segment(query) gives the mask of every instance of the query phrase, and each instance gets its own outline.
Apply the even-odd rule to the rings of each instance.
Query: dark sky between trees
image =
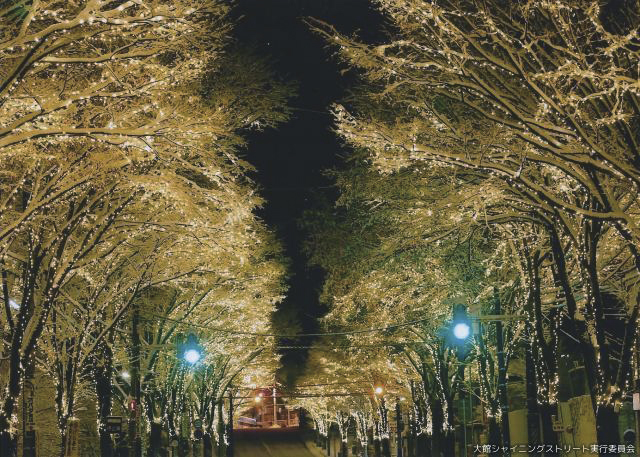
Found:
[[[297,327],[304,333],[312,333],[318,330],[317,319],[324,314],[325,308],[318,300],[323,278],[322,272],[308,266],[302,248],[305,235],[299,223],[304,212],[332,202],[337,198],[329,180],[322,171],[339,166],[345,153],[332,130],[332,119],[328,110],[331,103],[344,97],[353,77],[340,75],[341,66],[321,37],[313,33],[303,21],[304,17],[313,17],[334,24],[342,33],[355,33],[368,40],[375,40],[382,27],[382,19],[371,7],[370,0],[238,0],[235,14],[241,17],[235,30],[235,36],[240,46],[248,46],[260,55],[267,57],[280,79],[297,83],[299,93],[290,103],[294,109],[292,118],[286,123],[273,130],[251,134],[245,156],[258,170],[253,177],[261,187],[261,194],[266,200],[266,206],[258,213],[277,234],[290,261],[289,292],[273,318],[274,330],[289,333]],[[279,380],[291,384],[304,365],[306,350],[284,350]],[[312,342],[308,339],[280,340],[281,345],[307,345]]]

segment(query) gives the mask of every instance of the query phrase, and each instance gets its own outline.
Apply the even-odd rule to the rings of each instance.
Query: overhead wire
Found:
[[[197,328],[225,334],[251,336],[256,336],[280,338],[298,338],[313,337],[336,336],[342,336],[380,332],[406,327],[432,320],[427,318],[414,320],[388,326],[339,332],[312,333],[298,334],[285,334],[267,333],[225,329],[217,327],[189,322],[189,323],[180,320],[174,319],[164,316],[152,314],[154,317],[186,326],[192,328]]]

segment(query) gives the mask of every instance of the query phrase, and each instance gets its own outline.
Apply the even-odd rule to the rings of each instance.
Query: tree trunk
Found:
[[[341,449],[340,451],[341,457],[348,457],[348,451],[346,438],[342,439],[341,440]]]
[[[546,446],[553,445],[554,449],[558,442],[557,437],[557,433],[553,429],[552,420],[552,416],[557,414],[557,406],[549,404],[540,404],[539,409],[540,415],[543,428],[543,442]],[[549,454],[545,453],[545,456],[550,456],[556,454]]]
[[[455,456],[455,433],[452,431],[448,431],[443,433],[442,440],[442,457]]]
[[[131,378],[131,395],[135,402],[136,411],[132,411],[132,418],[130,421],[129,433],[131,457],[142,457],[141,425],[139,422],[141,418],[137,411],[141,406],[141,364],[140,360],[141,348],[141,339],[139,327],[140,315],[139,304],[134,302],[132,305],[131,340],[132,344],[130,354]]]
[[[217,413],[218,417],[217,430],[218,440],[217,438],[218,450],[218,457],[225,457],[226,453],[226,448],[224,440],[225,432],[225,424],[223,412],[223,403],[221,400],[217,405]]]
[[[415,448],[416,436],[415,423],[412,410],[408,416],[409,425],[408,423],[407,446],[407,457],[415,457]]]
[[[15,428],[16,424],[13,419],[17,402],[21,391],[21,384],[20,379],[22,372],[22,361],[20,355],[20,346],[22,333],[21,329],[14,329],[10,349],[8,371],[8,381],[6,389],[4,393],[5,397],[0,408],[0,450],[2,450],[2,457],[13,457],[17,455],[17,435],[11,433]],[[25,322],[19,320],[17,326],[25,325]]]
[[[374,437],[374,449],[375,457],[382,457],[382,452],[380,438],[378,437]]]
[[[186,438],[182,436],[179,437],[178,453],[178,457],[188,457],[189,453],[189,440]]]
[[[381,440],[382,452],[382,456],[385,457],[391,457],[391,452],[390,439],[388,438],[384,438]]]
[[[105,431],[101,430],[100,429],[99,433],[100,457],[112,457],[113,453],[113,443],[110,434]]]
[[[599,405],[596,414],[596,422],[598,445],[616,445],[620,444],[620,440],[618,428],[618,413],[616,413],[612,404],[605,405]],[[610,456],[607,452],[599,454]]]
[[[583,331],[579,331],[576,322],[577,305],[567,270],[565,254],[560,241],[558,235],[554,229],[550,228],[549,231],[550,241],[555,268],[553,270],[556,282],[562,287],[564,295],[568,317],[569,332],[580,341],[580,346],[587,377],[587,381],[591,397],[592,406],[595,413],[596,403],[596,394],[598,391],[598,375],[597,364],[593,345],[590,343],[588,335],[584,335]],[[552,363],[548,359],[546,363]],[[549,444],[545,440],[545,444]]]
[[[360,441],[361,454],[359,454],[363,457],[368,457],[368,441],[363,443],[361,442]]]
[[[504,354],[504,344],[503,325],[501,320],[497,320],[495,324],[496,332],[496,351],[498,366],[498,395],[500,404],[501,422],[502,441],[503,447],[507,450],[502,454],[511,455],[510,450],[511,446],[510,439],[509,416],[509,406],[507,396],[507,390],[506,379],[507,369]],[[499,293],[497,287],[494,287],[494,314],[501,315],[502,311]]]
[[[528,443],[514,443],[517,444],[528,444],[529,448],[534,448],[540,444],[540,420],[537,399],[537,383],[531,345],[527,345],[525,349],[526,394],[527,414],[527,429]],[[534,457],[536,452],[531,452],[529,457]]]
[[[501,448],[501,429],[498,423],[495,414],[489,418],[488,431],[488,444],[493,447]],[[502,454],[501,450],[494,455],[501,456]]]
[[[160,457],[161,448],[162,440],[162,424],[155,422],[150,422],[150,430],[148,450],[148,457]]]
[[[440,401],[436,401],[431,404],[432,420],[431,452],[432,457],[441,457],[442,453],[444,449],[443,444],[444,438],[443,434],[444,416],[443,406]]]
[[[69,416],[63,416],[58,419],[59,421],[60,436],[61,440],[60,447],[60,457],[65,457],[66,451],[66,446],[68,438],[69,427],[68,426],[68,422]]]
[[[113,442],[111,439],[111,435],[107,430],[107,417],[111,412],[111,389],[109,389],[109,395],[105,395],[106,392],[102,391],[100,385],[97,386],[98,408],[98,435],[100,439],[100,457],[112,457],[113,453]]]
[[[17,435],[12,435],[10,432],[11,427],[10,418],[3,414],[0,414],[0,445],[1,457],[17,457]]]
[[[100,346],[102,350],[101,359],[102,363],[98,363],[97,358],[94,358],[95,367],[94,372],[94,380],[96,388],[98,425],[98,429],[100,445],[100,453],[101,457],[112,457],[113,451],[113,446],[111,436],[106,427],[106,418],[111,414],[112,400],[112,352],[108,345],[104,344]]]
[[[430,438],[426,433],[422,433],[417,436],[416,441],[416,457],[431,457],[430,450]]]
[[[213,457],[213,441],[210,433],[204,433],[203,438],[204,452],[204,456],[207,457]]]

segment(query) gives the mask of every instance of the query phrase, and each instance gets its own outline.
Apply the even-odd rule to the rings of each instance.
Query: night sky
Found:
[[[302,21],[304,17],[313,17],[329,22],[342,32],[349,34],[355,33],[367,40],[373,40],[381,29],[381,18],[370,8],[371,0],[238,0],[235,14],[242,16],[235,31],[235,36],[240,46],[250,46],[260,55],[267,56],[281,79],[298,84],[298,96],[290,102],[295,111],[292,119],[274,130],[251,134],[245,156],[258,170],[253,177],[261,187],[261,195],[268,201],[258,214],[277,234],[291,263],[288,296],[274,317],[274,328],[286,332],[287,322],[297,323],[306,334],[318,330],[317,320],[326,310],[318,300],[323,278],[322,272],[307,266],[306,259],[301,249],[305,234],[300,228],[299,221],[305,210],[324,204],[330,204],[336,197],[329,178],[323,175],[324,170],[339,166],[346,152],[332,131],[332,119],[328,111],[330,104],[341,99],[354,78],[340,74],[341,67],[322,38],[311,31]],[[283,354],[283,367],[279,373],[280,381],[291,385],[304,365],[306,350],[285,350]],[[282,345],[308,345],[311,340],[281,340]]]

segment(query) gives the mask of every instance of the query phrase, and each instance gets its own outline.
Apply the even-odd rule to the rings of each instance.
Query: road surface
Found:
[[[235,447],[234,457],[322,457],[321,453],[315,449],[312,443],[306,445],[302,436],[302,432],[296,429],[243,429],[235,431],[234,435]]]

